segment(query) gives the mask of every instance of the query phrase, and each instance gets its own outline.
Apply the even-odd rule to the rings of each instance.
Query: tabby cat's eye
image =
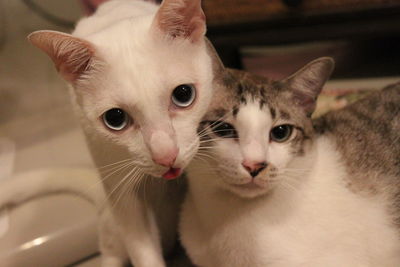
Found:
[[[287,141],[291,136],[293,130],[293,126],[292,125],[284,124],[285,125],[280,125],[275,127],[271,130],[270,135],[271,140],[277,142],[281,143]]]
[[[171,98],[173,103],[177,106],[183,108],[190,106],[193,102],[196,96],[196,91],[194,86],[192,85],[187,84],[183,84],[178,86],[173,90]]]
[[[216,126],[212,126],[212,129],[215,134],[220,137],[227,138],[237,138],[238,136],[236,131],[234,127],[230,124],[225,122],[217,121],[215,122],[214,122],[211,124]]]
[[[104,124],[110,129],[116,131],[120,131],[127,127],[129,123],[129,117],[125,111],[116,107],[105,112],[102,117]]]

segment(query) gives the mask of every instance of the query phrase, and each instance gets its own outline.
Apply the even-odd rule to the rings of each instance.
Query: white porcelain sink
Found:
[[[0,238],[0,266],[9,267],[18,267],[35,266],[46,267],[65,266],[79,261],[98,252],[97,239],[97,212],[95,206],[82,197],[75,195],[63,193],[44,196],[37,198],[7,209],[8,221],[8,228]],[[69,170],[65,169],[44,170],[53,175],[56,180],[59,172],[63,172],[63,175],[70,171],[72,175],[76,174],[73,169]],[[43,171],[34,171],[19,175],[18,179],[23,179],[25,174],[31,178],[35,175],[43,173]],[[0,195],[4,188],[0,186]],[[8,182],[14,179],[11,178]]]

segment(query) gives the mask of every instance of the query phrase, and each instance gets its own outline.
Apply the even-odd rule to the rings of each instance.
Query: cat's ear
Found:
[[[53,31],[37,31],[32,33],[28,36],[28,40],[34,45],[44,51],[53,61],[57,70],[62,76],[66,80],[73,83],[83,75],[89,68],[95,53],[95,50],[92,44],[82,39],[64,33]]]
[[[201,6],[201,0],[164,0],[155,16],[153,23],[153,27],[170,37],[175,38],[182,38],[191,40],[192,42],[196,42],[200,40],[204,37],[206,30],[205,16]]]
[[[290,77],[285,79],[292,91],[295,103],[302,107],[309,116],[314,112],[316,106],[316,102],[317,98],[321,91],[324,85],[329,78],[334,68],[334,60],[329,57],[323,57],[315,60],[309,63]]]

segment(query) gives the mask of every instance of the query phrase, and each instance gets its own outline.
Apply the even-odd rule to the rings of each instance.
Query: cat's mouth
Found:
[[[170,167],[168,171],[162,175],[163,178],[167,180],[171,180],[177,178],[182,172],[181,168],[176,168]]]

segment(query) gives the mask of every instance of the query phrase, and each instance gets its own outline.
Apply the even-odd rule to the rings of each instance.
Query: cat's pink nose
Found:
[[[257,176],[260,172],[266,168],[268,164],[265,161],[261,162],[257,162],[243,160],[242,165],[249,173],[253,178]]]
[[[150,150],[153,161],[157,164],[167,167],[172,167],[178,155],[179,151],[173,136],[166,131],[160,130],[154,131],[151,135],[149,145]]]
[[[153,155],[152,160],[157,164],[167,167],[172,167],[174,164],[178,155],[179,151],[178,147],[173,149],[164,154],[157,154]]]

